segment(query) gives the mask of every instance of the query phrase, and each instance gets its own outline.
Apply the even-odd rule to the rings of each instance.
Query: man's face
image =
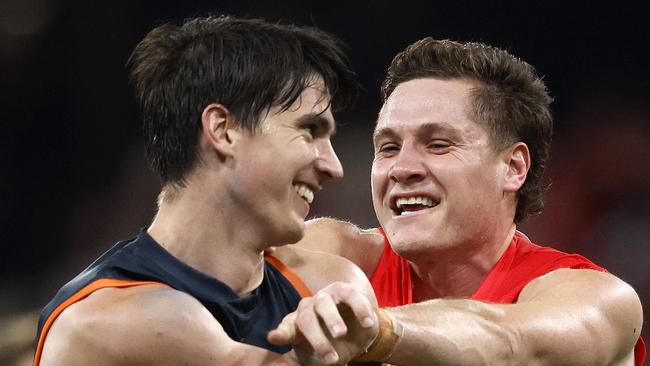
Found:
[[[398,85],[386,102],[380,112],[374,136],[375,157],[372,168],[372,184],[373,202],[377,216],[395,251],[409,259],[432,249],[443,250],[458,248],[471,249],[481,244],[494,231],[495,221],[503,192],[500,183],[506,169],[489,145],[488,135],[483,127],[469,118],[467,113],[470,107],[470,91],[475,85],[470,81],[458,79],[446,80],[428,78],[412,80]]]
[[[302,238],[304,230],[304,220],[309,211],[310,204],[324,182],[333,178],[341,178],[343,174],[342,166],[332,147],[330,139],[335,130],[335,123],[329,105],[329,97],[320,78],[316,78],[311,86],[304,90],[299,98],[288,110],[281,112],[279,107],[272,107],[268,114],[260,123],[256,132],[244,134],[242,143],[238,145],[238,159],[231,190],[232,196],[237,204],[245,208],[251,220],[251,225],[257,226],[258,231],[263,232],[269,244],[293,243]]]

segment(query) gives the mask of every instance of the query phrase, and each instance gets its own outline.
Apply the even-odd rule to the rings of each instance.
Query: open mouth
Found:
[[[309,204],[311,204],[314,198],[314,194],[313,190],[306,185],[301,183],[295,183],[292,185],[295,192]]]
[[[400,197],[395,199],[393,205],[391,205],[391,208],[395,214],[399,216],[423,210],[435,207],[438,204],[431,199],[432,198],[421,196],[415,196],[411,197]]]

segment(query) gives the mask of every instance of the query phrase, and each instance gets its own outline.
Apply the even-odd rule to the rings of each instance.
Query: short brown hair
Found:
[[[552,100],[544,83],[531,65],[501,49],[480,43],[462,43],[446,40],[436,40],[428,37],[410,45],[403,51],[397,54],[391,63],[381,89],[384,102],[400,83],[415,79],[431,77],[445,79],[459,78],[475,81],[480,85],[472,91],[471,118],[487,128],[493,148],[500,151],[521,140],[529,147],[532,161],[527,179],[519,191],[515,218],[517,222],[542,211],[545,192],[549,186],[543,181],[543,175],[549,155],[552,136],[553,123],[550,107]]]

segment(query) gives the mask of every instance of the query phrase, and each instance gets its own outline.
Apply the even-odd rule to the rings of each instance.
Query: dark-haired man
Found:
[[[581,256],[535,245],[516,228],[516,223],[541,210],[545,188],[542,178],[552,136],[551,100],[545,86],[530,65],[500,49],[477,43],[460,43],[426,38],[409,46],[394,58],[382,87],[383,103],[373,137],[375,155],[372,168],[373,205],[382,228],[363,231],[348,223],[323,218],[309,223],[303,246],[342,255],[358,264],[370,279],[381,307],[381,333],[370,349],[358,358],[400,365],[635,365],[642,365],[646,350],[640,338],[642,312],[639,299],[632,287]],[[315,344],[315,352],[328,353],[336,343],[305,314],[320,314],[318,306],[301,306],[296,314],[289,315],[271,336],[277,343],[291,342],[296,333],[302,333]],[[325,313],[330,325],[343,324],[345,318]],[[364,344],[358,345],[357,354],[366,349]]]
[[[346,355],[341,351],[311,360],[267,341],[266,336],[288,313],[296,309],[302,297],[336,291],[336,301],[320,303],[331,311],[344,303],[360,322],[337,330],[333,335],[368,344],[377,332],[376,303],[367,280],[355,265],[339,257],[292,248],[279,248],[271,255],[263,255],[268,247],[300,240],[311,201],[326,181],[343,176],[342,168],[329,140],[335,127],[332,111],[343,107],[357,92],[357,83],[335,38],[319,30],[225,17],[191,18],[180,26],[164,25],[152,30],[137,46],[130,60],[137,98],[142,108],[147,154],[162,183],[157,215],[149,227],[130,240],[121,241],[60,290],[43,311],[39,323],[38,343],[34,365],[236,365],[295,364],[299,361],[334,363]],[[333,282],[338,280],[357,290],[343,294]]]

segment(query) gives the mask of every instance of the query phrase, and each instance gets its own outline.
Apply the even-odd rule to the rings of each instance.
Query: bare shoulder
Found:
[[[113,365],[165,364],[177,357],[170,351],[181,348],[193,334],[197,340],[205,340],[205,332],[212,332],[216,334],[219,330],[219,325],[195,299],[183,293],[161,285],[148,285],[126,288],[105,288],[97,291],[63,311],[54,323],[46,338],[41,365],[80,365],[84,364]]]
[[[290,245],[276,248],[274,255],[294,270],[314,293],[329,285],[334,282],[345,282],[354,285],[362,291],[366,291],[372,294],[372,289],[366,276],[362,270],[355,264],[349,260],[343,257],[324,252],[305,249],[295,245]]]
[[[603,335],[603,348],[611,347],[612,352],[611,359],[617,360],[628,359],[640,334],[643,318],[641,303],[636,291],[628,284],[610,273],[587,269],[559,269],[532,281],[522,290],[518,303],[536,302],[547,303],[551,306],[558,306],[565,310],[574,309],[581,319],[597,333]]]
[[[344,257],[353,262],[363,270],[366,275],[370,276],[374,270],[384,247],[384,238],[378,229],[362,229],[352,223],[331,218],[319,218],[307,221],[304,238],[294,246],[318,251],[322,251]]]
[[[161,285],[149,285],[121,289],[111,288],[99,290],[65,310],[54,323],[46,339],[41,362],[41,366],[56,365],[172,365],[176,364],[199,365],[222,364],[218,361],[230,357],[238,344],[230,339],[216,320],[197,300],[186,294]]]
[[[630,310],[640,308],[640,300],[635,290],[628,284],[610,273],[587,269],[558,269],[536,279],[525,286],[520,295],[518,302],[533,301],[551,296],[561,296],[567,300],[578,299],[590,299],[594,302],[603,303],[615,302],[625,306],[629,306]],[[572,295],[565,298],[564,295]]]

